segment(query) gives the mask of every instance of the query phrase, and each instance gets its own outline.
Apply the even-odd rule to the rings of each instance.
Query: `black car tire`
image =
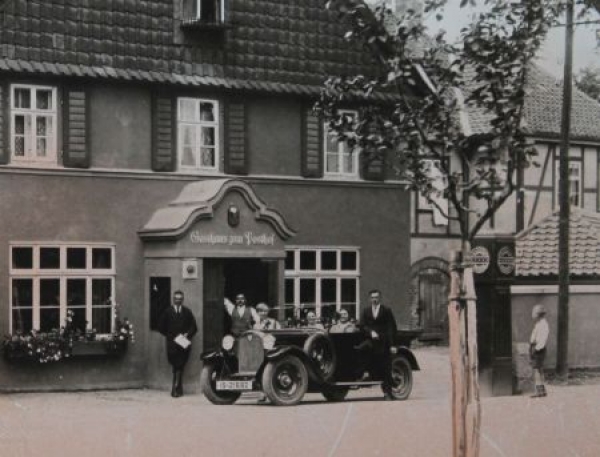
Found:
[[[290,406],[299,403],[302,399],[308,388],[308,374],[303,362],[297,357],[290,355],[286,355],[281,358],[268,363],[263,371],[262,380],[263,390],[271,402],[276,405],[283,406]]]
[[[304,344],[303,350],[315,363],[319,373],[324,381],[329,381],[332,379],[335,372],[336,364],[336,353],[332,342],[327,335],[320,333],[315,333],[306,340]]]
[[[338,402],[343,401],[349,392],[349,388],[347,387],[325,386],[321,392],[327,401],[334,402]]]
[[[202,369],[201,373],[200,382],[202,392],[211,403],[219,405],[226,405],[233,404],[241,396],[241,392],[233,391],[217,391],[216,387],[217,375],[217,370],[214,364],[205,364]]]
[[[405,400],[409,397],[412,390],[413,379],[412,374],[412,369],[410,364],[406,358],[402,356],[393,357],[391,364],[392,366],[392,384],[391,388],[386,389],[382,387],[384,393],[391,396],[395,400]]]

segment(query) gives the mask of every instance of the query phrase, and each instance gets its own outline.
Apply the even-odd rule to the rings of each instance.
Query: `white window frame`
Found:
[[[351,317],[359,320],[360,312],[360,248],[353,246],[286,246],[286,253],[291,252],[294,257],[294,269],[285,269],[284,278],[285,281],[293,281],[294,296],[293,303],[284,303],[288,306],[312,308],[314,304],[317,317],[321,317],[323,304],[321,297],[321,285],[323,280],[331,279],[335,279],[336,283],[336,304],[335,308],[337,313],[345,305],[351,305],[355,306],[355,315]],[[315,303],[302,303],[300,299],[300,281],[303,279],[314,279],[316,283],[315,298]],[[354,279],[356,283],[356,291],[355,302],[349,303],[341,302],[342,292],[342,279]],[[300,256],[302,252],[315,252],[316,257],[315,270],[304,270],[300,269]],[[343,252],[351,252],[355,254],[356,258],[356,266],[355,270],[343,270],[341,267],[341,257]],[[322,266],[322,252],[336,252],[336,269],[323,270]]]
[[[220,124],[220,105],[218,100],[190,97],[178,97],[177,102],[177,156],[178,170],[185,172],[218,172],[220,161],[220,143],[221,139]],[[207,127],[214,128],[214,166],[201,166],[201,147],[200,140],[202,127]],[[194,156],[198,166],[183,165],[183,152],[184,147],[183,138],[183,126],[190,126],[195,127],[196,133],[196,142],[194,145]],[[200,112],[199,108],[201,103],[211,103],[214,107],[214,121],[204,121],[199,118]],[[187,101],[193,102],[196,106],[194,112],[197,117],[192,120],[182,120],[182,103]]]
[[[360,152],[357,146],[351,150],[345,142],[336,142],[337,150],[328,150],[329,141],[329,136],[335,134],[329,130],[327,120],[323,124],[323,168],[325,177],[335,179],[349,179],[356,180],[360,178],[359,167],[359,158]],[[337,163],[338,171],[328,171],[328,156],[333,154],[337,155]],[[346,156],[350,156],[352,160],[352,172],[347,172],[343,171],[344,159]],[[349,115],[357,119],[359,113],[355,110],[339,110],[338,113],[342,115]]]
[[[110,333],[100,334],[106,336],[115,331],[115,318],[114,307],[116,303],[115,298],[116,269],[115,262],[115,245],[111,243],[78,243],[74,244],[50,242],[10,242],[9,247],[9,324],[10,332],[13,333],[13,291],[12,282],[16,279],[31,279],[33,284],[32,323],[32,328],[38,330],[41,323],[40,311],[42,308],[40,302],[40,279],[59,279],[60,296],[59,303],[59,325],[63,326],[66,320],[68,308],[67,303],[67,280],[72,279],[84,279],[86,283],[86,289],[85,318],[88,323],[88,328],[94,328],[93,317],[93,308],[104,308],[109,306],[93,306],[92,285],[93,280],[111,280],[110,301],[111,314]],[[41,248],[59,248],[60,262],[59,268],[52,269],[40,267],[40,252]],[[13,266],[13,248],[31,248],[33,257],[32,268],[20,269]],[[68,248],[86,248],[86,267],[81,269],[67,268],[67,252]],[[111,257],[111,268],[92,268],[92,253],[94,248],[109,249]]]
[[[211,2],[219,1],[219,15],[216,19],[217,22],[223,22],[225,17],[225,0],[196,0],[196,19],[201,20],[203,19],[202,14],[202,4],[207,1],[213,1]]]
[[[11,162],[21,164],[43,164],[41,165],[57,164],[57,156],[58,144],[57,140],[58,124],[57,88],[53,86],[47,86],[24,84],[12,84],[10,87],[10,120]],[[47,148],[45,156],[38,156],[36,148],[37,136],[35,132],[36,121],[38,117],[51,117],[53,128],[52,134],[47,136]],[[23,134],[24,140],[24,156],[16,155],[16,117],[21,115],[27,117],[31,117],[31,132],[27,135]],[[41,90],[50,91],[52,107],[50,110],[39,110],[34,105],[37,100],[36,93]],[[30,90],[31,108],[24,108],[16,107],[15,90]]]
[[[583,207],[583,178],[582,161],[578,160],[569,160],[568,163],[569,174],[568,172],[569,186],[569,200],[571,205],[575,207]],[[555,182],[554,191],[555,207],[559,207],[560,181],[560,170],[559,161],[558,158],[555,162],[555,174],[556,178]],[[571,174],[572,171],[576,171],[575,175]]]
[[[417,191],[419,202],[419,208],[425,208],[430,207],[432,211],[432,221],[435,226],[447,226],[448,224],[449,204],[448,199],[440,195],[430,195],[432,202],[428,201],[421,193]],[[440,159],[424,158],[423,161],[427,175],[432,181],[432,185],[436,191],[443,192],[447,186],[447,181],[441,170]]]

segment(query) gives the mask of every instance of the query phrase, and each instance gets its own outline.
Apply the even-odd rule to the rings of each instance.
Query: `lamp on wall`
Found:
[[[227,217],[229,226],[233,227],[237,227],[239,225],[240,219],[240,212],[236,205],[230,205],[228,209]]]

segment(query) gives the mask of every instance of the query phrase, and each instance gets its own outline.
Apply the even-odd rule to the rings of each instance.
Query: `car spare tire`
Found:
[[[324,381],[328,381],[332,379],[336,368],[336,355],[333,344],[329,337],[322,333],[315,333],[306,340],[304,344],[303,349],[310,359],[314,361],[320,375]]]

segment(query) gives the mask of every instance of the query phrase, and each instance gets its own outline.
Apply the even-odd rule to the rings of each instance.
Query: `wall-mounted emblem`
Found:
[[[186,259],[188,260],[183,260],[182,265],[182,279],[198,279],[198,263],[196,259]]]
[[[239,225],[240,219],[240,212],[237,206],[233,205],[231,205],[228,209],[228,214],[227,214],[229,226],[233,227],[237,227]]]

